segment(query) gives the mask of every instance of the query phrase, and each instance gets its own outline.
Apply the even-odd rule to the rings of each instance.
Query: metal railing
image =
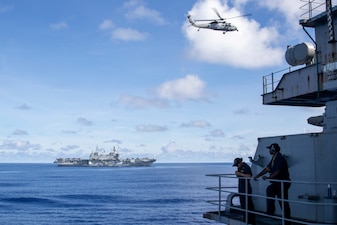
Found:
[[[311,182],[299,181],[277,180],[269,179],[265,181],[261,180],[264,182],[276,181],[281,183],[281,198],[269,197],[265,195],[252,194],[248,194],[248,182],[245,182],[245,193],[238,193],[237,186],[225,186],[222,184],[230,184],[234,182],[225,181],[228,179],[242,179],[251,180],[253,178],[237,177],[233,174],[209,174],[205,176],[218,177],[218,186],[212,187],[207,187],[206,189],[218,192],[218,200],[210,200],[206,202],[217,206],[219,221],[221,221],[221,211],[230,212],[231,209],[243,212],[245,216],[245,223],[248,224],[248,214],[258,215],[263,217],[277,220],[282,221],[282,225],[286,224],[287,221],[292,222],[298,224],[305,224],[303,225],[315,224],[315,222],[311,221],[304,220],[296,218],[285,218],[284,206],[285,202],[292,204],[296,204],[300,206],[308,205],[316,207],[333,207],[334,210],[337,210],[337,197],[334,192],[331,197],[333,201],[329,202],[325,202],[319,201],[320,197],[319,195],[299,195],[298,198],[301,199],[307,199],[313,201],[302,201],[294,199],[284,199],[283,193],[284,183],[286,182],[288,183],[307,186],[310,185],[321,186],[325,186],[330,185],[337,186],[337,182]],[[272,199],[281,203],[281,215],[271,215],[264,213],[260,211],[253,211],[248,209],[248,197],[253,197],[256,199]],[[241,208],[240,203],[236,204],[232,202],[234,198],[240,196],[245,196],[246,207],[245,209]]]
[[[299,16],[303,18],[309,19],[316,15],[325,11],[325,1],[321,0],[300,0],[301,2],[305,2],[305,4],[304,5],[300,7],[300,9],[305,11],[304,13]]]
[[[281,79],[284,73],[288,73],[291,72],[291,67],[288,67],[288,68],[280,70],[281,71],[274,72],[270,74],[263,76],[263,94],[266,94],[274,91],[277,85]]]

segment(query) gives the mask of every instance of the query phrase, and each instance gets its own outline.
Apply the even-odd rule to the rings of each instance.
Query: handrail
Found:
[[[321,9],[322,6],[325,5],[325,1],[307,0],[300,0],[303,2],[308,2],[299,8],[302,10],[303,10],[307,11],[299,16],[301,17],[304,17],[309,19],[313,17],[314,16],[313,13],[314,12],[318,14],[319,13],[324,12],[325,8]],[[308,16],[305,16],[306,15]]]
[[[278,83],[281,79],[284,71],[285,72],[286,71],[291,72],[291,67],[290,67],[283,69],[272,73],[267,75],[263,76],[263,94],[266,94],[274,91]],[[281,72],[282,74],[280,74]]]
[[[283,191],[281,191],[282,198],[280,199],[276,197],[267,197],[266,195],[252,194],[248,194],[248,182],[245,182],[245,193],[237,193],[237,186],[222,186],[222,183],[227,183],[222,181],[222,179],[241,179],[252,180],[252,178],[241,177],[237,177],[233,174],[207,174],[206,176],[214,177],[218,177],[219,182],[217,187],[207,187],[206,189],[218,192],[219,198],[218,200],[208,200],[207,202],[214,205],[218,205],[218,212],[219,218],[224,206],[226,211],[232,209],[244,212],[246,220],[246,224],[248,224],[248,213],[249,213],[275,219],[281,220],[283,225],[284,225],[286,221],[294,222],[300,224],[312,224],[298,219],[291,218],[291,219],[284,217],[284,203],[287,202],[295,204],[309,205],[322,206],[330,206],[337,207],[337,203],[333,202],[309,202],[301,201],[293,199],[284,199],[283,195]],[[227,199],[222,201],[222,197],[221,193],[233,194],[245,196],[246,205],[248,205],[248,197],[252,197],[266,199],[272,199],[276,201],[280,201],[282,205],[281,210],[281,216],[274,215],[270,215],[257,211],[252,211],[247,209],[243,209],[239,206],[228,204]],[[287,182],[287,183],[303,185],[328,185],[328,184],[336,186],[337,182],[318,182],[300,181],[296,181],[268,179],[267,181],[261,180],[264,182],[274,181],[281,182],[281,187],[283,190],[283,183]],[[332,196],[333,199],[337,198],[337,196]]]

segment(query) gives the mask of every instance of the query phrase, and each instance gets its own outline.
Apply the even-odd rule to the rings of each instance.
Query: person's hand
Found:
[[[255,176],[254,179],[256,182],[258,178],[258,176]]]
[[[264,179],[262,180],[265,180],[269,178],[266,176],[261,177]]]
[[[236,171],[235,174],[236,176],[240,176],[242,174],[238,171]]]

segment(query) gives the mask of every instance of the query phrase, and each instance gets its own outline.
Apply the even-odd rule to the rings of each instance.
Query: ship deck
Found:
[[[219,213],[218,211],[208,212],[203,214],[203,218],[216,221],[223,223],[227,223],[228,221],[232,221],[228,224],[238,224],[236,225],[242,224],[246,224],[245,220],[244,219],[244,212],[237,210],[233,209],[232,208],[230,212],[225,211],[221,211],[219,217]],[[262,216],[263,212],[257,212],[255,213],[260,213],[255,215],[256,225],[281,225],[282,221],[279,219],[273,218],[267,215],[263,215]],[[310,224],[315,224],[308,221],[300,221],[296,222],[292,221],[291,225]]]

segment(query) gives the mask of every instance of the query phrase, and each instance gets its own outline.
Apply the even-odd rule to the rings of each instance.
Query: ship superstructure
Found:
[[[114,147],[113,151],[112,151],[108,153],[100,153],[96,147],[96,151],[92,152],[89,157],[89,159],[73,158],[59,158],[54,161],[58,166],[80,166],[101,167],[122,167],[131,166],[149,166],[157,160],[153,158],[133,158],[129,159],[129,158],[124,159],[120,158],[120,156],[115,147]]]
[[[337,44],[335,34],[337,26],[337,6],[331,6],[331,0],[323,1],[326,11],[299,21],[304,30],[311,39],[312,43],[305,42],[294,46],[288,46],[285,56],[288,64],[300,69],[288,69],[280,79],[275,78],[275,73],[264,77],[263,82],[264,92],[262,96],[264,105],[300,106],[305,107],[325,107],[324,115],[314,115],[307,119],[308,123],[322,128],[322,132],[314,133],[309,133],[258,138],[258,144],[255,154],[251,159],[253,176],[260,172],[269,162],[271,157],[266,149],[271,143],[278,143],[281,147],[281,152],[287,160],[292,183],[289,192],[289,200],[291,211],[291,219],[287,220],[281,208],[277,203],[277,212],[275,216],[266,215],[266,188],[269,184],[269,181],[260,180],[251,182],[253,191],[252,195],[255,207],[255,214],[257,218],[257,224],[285,224],[288,220],[294,224],[337,224],[337,175],[336,171],[337,149]],[[239,225],[247,224],[243,215],[247,215],[247,211],[240,208],[235,202],[237,195],[235,188],[226,187],[226,179],[238,179],[231,174],[210,175],[218,178],[219,182],[217,186],[209,189],[218,191],[218,200],[211,201],[219,209],[204,214],[205,218],[216,220],[223,223]],[[307,28],[315,28],[315,39],[310,36]],[[306,3],[311,4],[316,1],[311,0]]]

